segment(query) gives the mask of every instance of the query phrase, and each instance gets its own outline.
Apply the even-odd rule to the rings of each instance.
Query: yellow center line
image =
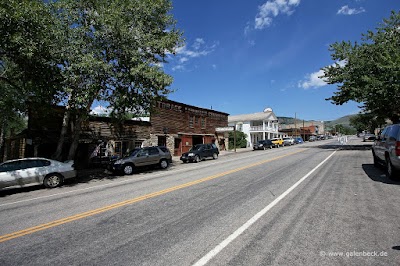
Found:
[[[238,168],[217,174],[169,188],[134,198],[109,205],[89,211],[81,213],[67,217],[47,223],[39,225],[22,230],[18,231],[8,234],[0,236],[0,243],[16,238],[20,237],[40,231],[51,228],[78,220],[125,206],[166,194],[175,191],[202,183],[208,181],[240,171],[276,160],[299,153],[304,151],[308,149],[301,149],[301,150],[294,152],[258,162]]]

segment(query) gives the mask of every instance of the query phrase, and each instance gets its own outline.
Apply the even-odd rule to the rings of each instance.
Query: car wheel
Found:
[[[127,175],[131,175],[133,173],[134,167],[132,164],[125,164],[123,168],[123,174]]]
[[[218,158],[218,154],[217,153],[213,153],[213,156],[212,156],[214,160]]]
[[[189,161],[185,160],[182,160],[183,163],[187,163]]]
[[[63,182],[63,178],[60,174],[52,173],[54,174],[50,174],[45,177],[43,183],[45,187],[50,188],[54,188],[61,185]]]
[[[398,178],[398,174],[396,170],[393,166],[392,164],[389,156],[387,156],[386,159],[386,168],[387,174],[389,179],[394,180],[396,180]]]
[[[166,169],[168,166],[169,165],[167,160],[164,159],[160,161],[160,166],[162,169]]]
[[[200,162],[200,157],[197,155],[195,155],[194,160],[195,164],[196,163]]]

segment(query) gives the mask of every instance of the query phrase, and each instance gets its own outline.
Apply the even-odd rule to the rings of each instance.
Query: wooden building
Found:
[[[168,147],[174,155],[178,156],[187,151],[195,144],[204,143],[214,143],[221,148],[227,147],[228,138],[222,133],[217,134],[215,128],[220,127],[226,127],[228,123],[228,114],[209,109],[201,108],[167,100],[157,104],[150,116],[150,121],[130,120],[118,121],[108,117],[89,116],[82,126],[82,131],[79,138],[79,144],[75,160],[84,167],[90,164],[98,163],[113,157],[119,157],[137,147],[161,145]],[[32,108],[29,112],[28,127],[25,131],[7,141],[5,159],[11,159],[29,157],[43,157],[50,158],[55,152],[60,135],[65,108],[61,106],[52,106],[50,113],[48,109]],[[63,159],[66,159],[71,141],[71,127],[69,129],[63,150]]]
[[[159,102],[150,116],[150,120],[152,128],[148,145],[164,145],[172,151],[175,156],[179,156],[183,153],[188,151],[194,145],[204,143],[215,143],[221,149],[228,146],[228,137],[221,133],[216,133],[216,127],[228,127],[228,114],[226,113],[204,108],[197,107],[173,101],[167,100],[168,101]]]
[[[97,164],[112,157],[119,157],[136,147],[141,147],[143,142],[149,138],[151,130],[151,124],[145,121],[131,120],[117,121],[107,117],[89,116],[87,120],[83,123],[76,155],[75,160],[80,167],[86,167],[91,164]],[[30,109],[28,119],[28,128],[21,133],[8,140],[5,159],[11,159],[29,157],[40,157],[51,158],[55,152],[60,135],[65,108],[62,106],[52,106],[50,111],[47,109]],[[63,160],[67,158],[69,147],[72,141],[71,136],[71,126],[70,124],[66,137],[62,156]]]

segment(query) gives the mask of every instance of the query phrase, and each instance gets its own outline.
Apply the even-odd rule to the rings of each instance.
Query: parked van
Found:
[[[374,165],[377,166],[381,164],[385,166],[387,174],[390,179],[396,179],[399,177],[400,167],[400,124],[393,124],[395,125],[390,125],[384,128],[377,138],[372,147],[372,152],[374,161]]]

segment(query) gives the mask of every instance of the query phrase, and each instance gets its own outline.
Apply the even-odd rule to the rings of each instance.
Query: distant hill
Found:
[[[330,121],[324,121],[325,127],[333,127],[336,125],[340,124],[347,127],[352,127],[350,124],[350,118],[357,115],[349,115]],[[295,122],[295,118],[291,117],[278,117],[279,123],[282,124],[294,124]],[[304,121],[303,120],[299,119],[296,119],[296,123],[300,124]],[[305,121],[308,122],[310,121]]]
[[[327,121],[325,122],[325,126],[330,127],[332,127],[339,124],[344,125],[342,126],[353,127],[350,124],[350,118],[355,116],[357,115],[349,115],[342,117],[332,121]]]
[[[289,117],[277,117],[279,122],[279,124],[294,124],[295,122],[295,118]],[[296,123],[302,123],[303,120],[297,119],[296,118]]]

